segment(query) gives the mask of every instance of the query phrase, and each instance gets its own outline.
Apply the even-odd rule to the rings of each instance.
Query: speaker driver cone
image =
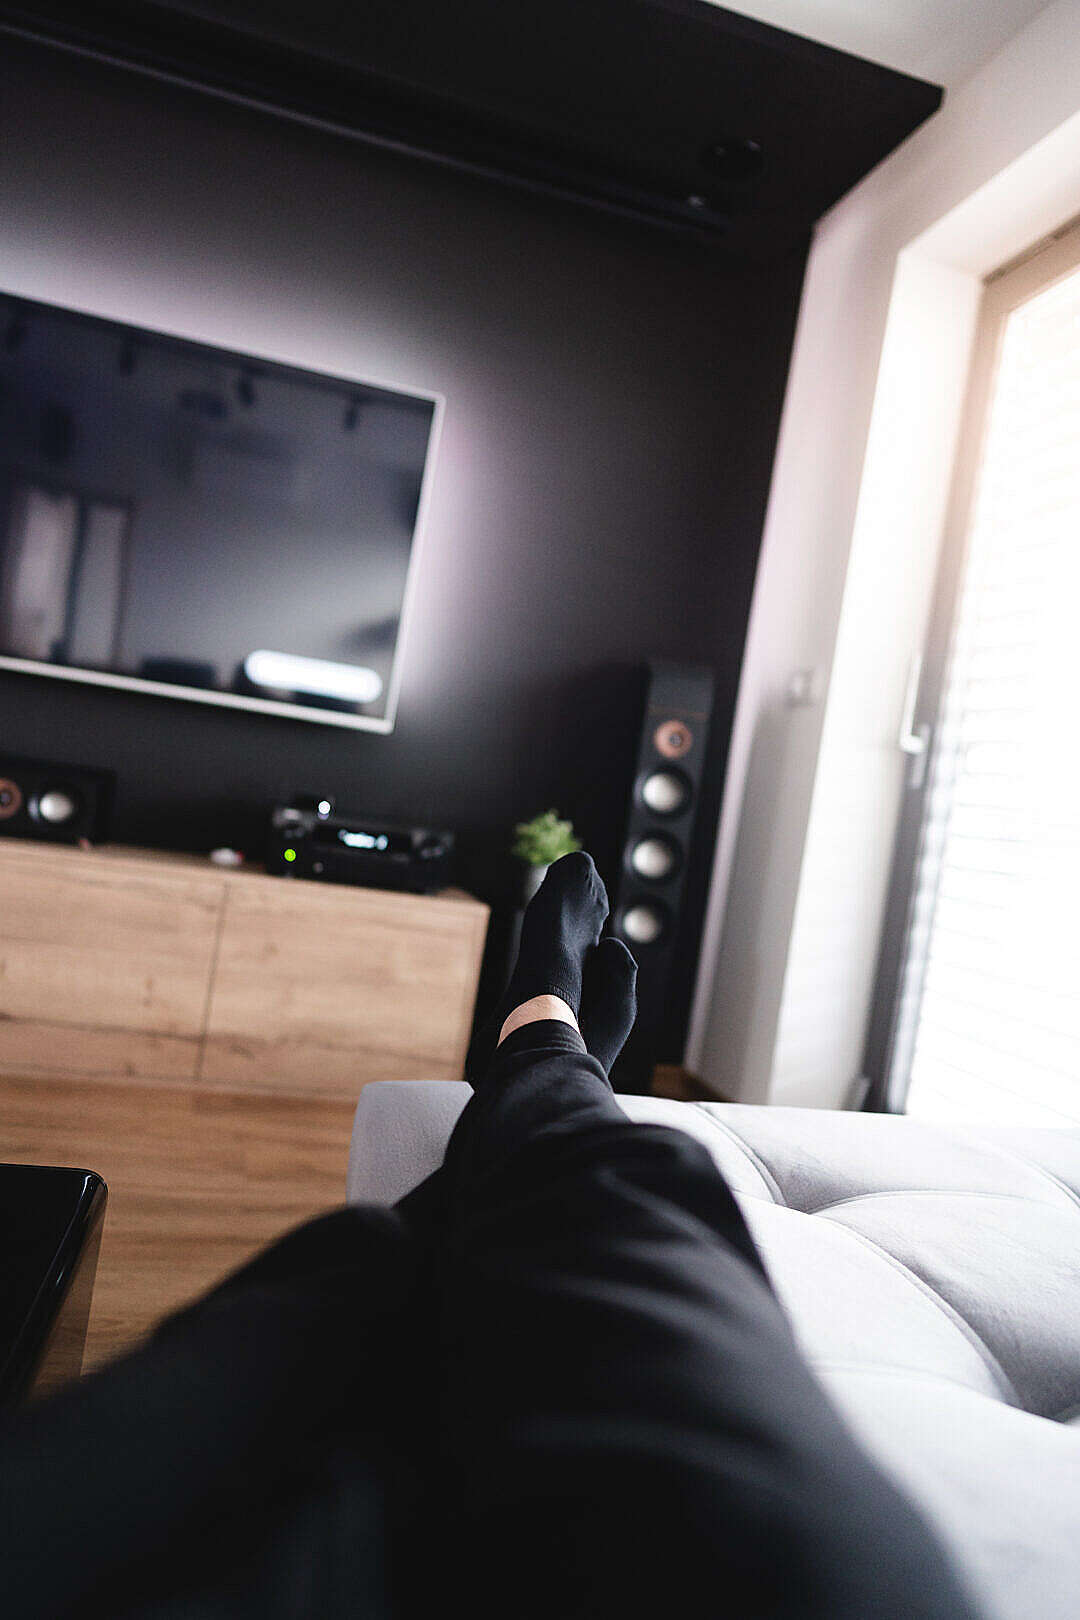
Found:
[[[79,799],[65,788],[51,787],[42,792],[32,801],[31,810],[36,818],[53,826],[63,825],[69,821],[77,814],[79,807]]]
[[[632,903],[624,912],[621,919],[621,933],[635,945],[650,945],[661,939],[667,929],[668,915],[666,908],[651,900]]]
[[[629,859],[631,868],[636,875],[649,880],[660,881],[670,877],[679,864],[680,850],[671,839],[662,835],[650,834],[641,838],[631,846]]]
[[[681,771],[669,769],[650,771],[642,780],[639,789],[639,797],[643,805],[655,815],[668,816],[680,813],[689,804],[691,796],[691,783]]]

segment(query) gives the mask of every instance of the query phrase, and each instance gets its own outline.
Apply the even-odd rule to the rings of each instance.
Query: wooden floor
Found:
[[[726,1102],[730,1099],[709,1089],[694,1075],[681,1066],[661,1064],[655,1068],[651,1094],[675,1100],[684,1101]]]
[[[0,1157],[10,1162],[64,1165],[98,1171],[110,1188],[87,1344],[87,1369],[132,1345],[165,1313],[205,1289],[270,1240],[301,1220],[342,1203],[354,1103],[198,1090],[192,1087],[0,1077]]]

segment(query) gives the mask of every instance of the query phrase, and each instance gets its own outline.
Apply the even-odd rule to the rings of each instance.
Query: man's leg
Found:
[[[410,1359],[422,1342],[427,1315],[422,1263],[414,1237],[391,1209],[338,1210],[289,1233],[197,1303],[165,1321],[145,1346],[44,1401],[16,1411],[0,1422],[0,1556],[5,1616],[18,1620],[129,1616],[171,1597],[181,1612],[269,1617],[362,1614],[376,1620],[393,1613],[393,1571],[386,1556],[399,1520],[409,1513],[417,1451],[429,1428],[418,1410],[417,1381]]]
[[[576,1024],[591,1056],[596,1058],[606,1074],[622,1050],[635,1021],[637,964],[623,942],[608,936],[587,954],[582,978],[581,1007]],[[394,1206],[425,1244],[445,1226],[447,1173],[442,1165]],[[507,997],[503,997],[503,1010],[498,1013],[493,1035],[486,1031],[482,1038],[492,1043],[485,1061],[489,1064],[506,1018]],[[555,1012],[557,1018],[573,1018],[569,1005],[555,997],[538,1009],[542,1012]],[[511,1015],[515,1024],[521,1016],[520,1004],[511,1005]]]
[[[441,1404],[447,1501],[453,1506],[440,1578],[472,1588],[472,1613],[552,1617],[716,1613],[790,1620],[956,1620],[971,1613],[928,1527],[857,1445],[798,1350],[735,1201],[704,1148],[679,1131],[630,1124],[615,1103],[606,1075],[577,1032],[573,1007],[540,994],[504,1019],[501,1040],[451,1139],[443,1172],[445,1226],[441,1258],[443,1374]],[[536,929],[529,941],[534,965],[543,958]]]

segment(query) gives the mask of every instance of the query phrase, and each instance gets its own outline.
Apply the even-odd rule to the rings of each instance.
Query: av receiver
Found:
[[[421,893],[444,887],[450,882],[455,838],[452,832],[398,825],[335,812],[333,802],[327,798],[274,808],[266,869],[281,876],[386,888]]]

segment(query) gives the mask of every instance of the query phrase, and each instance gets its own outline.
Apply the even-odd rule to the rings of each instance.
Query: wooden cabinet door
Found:
[[[487,907],[464,895],[419,896],[298,881],[239,877],[228,886],[201,1076],[214,1084],[275,1087],[335,1096],[353,1096],[371,1079],[458,1079],[462,1073],[487,922]]]
[[[71,1073],[193,1078],[197,1068],[223,891],[220,878],[107,860],[98,853],[11,844],[0,846],[0,1064],[26,1072],[56,1069]]]

